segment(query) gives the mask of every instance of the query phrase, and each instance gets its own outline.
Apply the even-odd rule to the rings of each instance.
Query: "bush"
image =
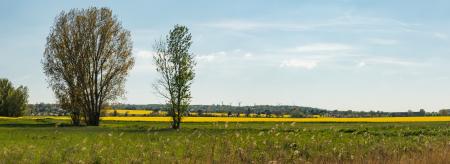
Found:
[[[14,88],[12,84],[9,80],[5,79],[0,79],[0,116],[16,117],[21,116],[22,116],[27,107],[28,99],[28,91],[27,87],[21,86],[17,87],[19,88]]]

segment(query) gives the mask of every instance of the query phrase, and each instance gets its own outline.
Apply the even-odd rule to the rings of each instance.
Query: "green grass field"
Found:
[[[188,123],[182,124],[182,129],[177,131],[169,129],[169,123],[147,122],[123,122],[103,121],[100,127],[69,127],[67,122],[48,119],[31,120],[25,119],[14,120],[0,119],[0,163],[303,163],[307,162],[316,163],[447,163],[450,159],[450,123],[446,122],[436,123],[270,123]]]

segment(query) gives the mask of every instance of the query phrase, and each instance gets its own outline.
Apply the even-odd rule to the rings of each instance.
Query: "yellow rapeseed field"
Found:
[[[445,117],[386,117],[364,118],[256,118],[234,117],[184,117],[182,121],[185,122],[450,122],[450,115]],[[144,121],[163,122],[167,122],[171,121],[171,117],[102,117],[101,120],[120,121]]]
[[[8,117],[0,116],[0,119],[17,119],[14,117]]]
[[[332,118],[328,117],[314,118],[263,118],[241,117],[184,117],[182,121],[185,122],[380,122],[378,123],[387,122],[450,122],[450,116],[440,116],[436,117],[384,117],[362,118]],[[108,121],[136,121],[159,122],[170,122],[172,117],[101,117],[101,120]],[[23,117],[14,118],[8,117],[0,117],[0,119],[47,119],[66,120],[70,120],[70,117],[64,116],[27,116]]]
[[[121,114],[122,116],[126,114],[130,115],[141,116],[145,115],[149,115],[153,113],[153,111],[147,110],[136,110],[118,109],[114,110],[112,109],[106,109],[108,110],[104,110],[103,112],[108,115],[112,115],[115,110],[120,117]],[[226,113],[213,112],[211,113],[203,113],[206,115],[216,117],[226,117],[229,115]],[[198,113],[194,112],[191,112],[190,115],[193,116],[198,116]],[[167,114],[167,112],[165,111],[160,111],[159,114],[162,115]],[[257,117],[257,114],[252,113],[251,115],[250,113],[250,117]],[[245,117],[247,116],[243,113],[241,113],[239,117]],[[266,114],[260,114],[260,117],[266,117]],[[282,116],[288,118],[292,116],[288,115],[284,115]],[[233,113],[233,117],[236,117],[236,113]],[[318,115],[314,115],[314,117],[321,117]]]
[[[115,111],[118,113],[116,114],[123,115],[127,113],[130,115],[142,115],[147,114],[147,115],[151,113],[152,113],[152,111],[146,110],[131,110],[121,109],[117,109],[117,110],[105,110],[104,112],[107,114],[113,114],[114,112]]]

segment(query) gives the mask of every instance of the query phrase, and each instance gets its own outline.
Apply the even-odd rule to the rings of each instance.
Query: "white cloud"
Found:
[[[137,62],[134,67],[132,71],[132,72],[137,73],[149,73],[156,72],[156,67],[153,63],[149,62],[142,62],[146,64],[137,64],[140,62]]]
[[[444,40],[448,39],[448,35],[443,33],[435,32],[434,34],[433,32],[433,37],[440,39],[444,39]]]
[[[394,45],[398,44],[398,40],[388,39],[376,38],[372,38],[374,39],[369,39],[370,42],[374,44],[383,45]]]
[[[227,54],[227,52],[223,51],[218,51],[220,52],[216,52],[204,55],[200,55],[196,56],[197,60],[201,62],[211,62],[217,60],[219,58],[225,57]]]
[[[203,55],[201,56],[196,56],[197,60],[202,61],[210,62],[214,60],[216,57],[217,56],[211,55]]]
[[[284,60],[280,65],[280,67],[300,68],[302,68],[310,70],[314,68],[318,65],[319,61],[313,60],[309,60],[295,59],[291,59],[289,60]]]
[[[245,53],[244,55],[244,58],[248,59],[253,57],[253,54],[248,52],[249,53]]]
[[[370,29],[371,28],[377,28],[394,29],[404,31],[414,31],[412,27],[418,26],[420,24],[413,24],[405,22],[395,19],[387,17],[370,17],[352,14],[351,13],[347,13],[347,14],[338,17],[334,19],[329,21],[332,25],[350,26],[361,27]]]
[[[242,31],[255,30],[268,29],[289,30],[305,30],[311,28],[310,26],[304,25],[300,23],[287,23],[267,22],[249,21],[237,20],[224,20],[226,21],[222,21],[209,23],[204,24],[205,26],[210,27],[226,29],[231,30],[237,30]]]
[[[263,21],[245,20],[224,20],[205,23],[201,25],[208,27],[219,28],[229,30],[244,31],[267,30],[297,31],[316,30],[324,30],[328,31],[333,30],[343,31],[348,30],[361,32],[364,31],[387,31],[408,32],[417,31],[412,28],[419,26],[416,24],[412,24],[408,23],[398,20],[390,18],[378,17],[366,17],[347,13],[347,14],[335,17],[335,18],[311,21],[291,21],[267,20]]]
[[[417,65],[419,64],[414,62],[402,60],[391,58],[379,58],[381,59],[376,59],[368,60],[373,63],[386,64],[396,65],[405,66],[412,66]]]
[[[373,58],[368,58],[361,62],[359,64],[364,63],[364,66],[369,65],[380,65],[378,64],[388,65],[405,66],[419,66],[424,64],[416,62],[400,59],[396,58],[384,57],[375,57]]]
[[[136,54],[137,58],[142,59],[151,59],[154,55],[155,53],[151,51],[143,50],[138,50]]]
[[[254,58],[254,57],[253,53],[241,50],[242,49],[234,49],[236,50],[224,51],[215,52],[211,53],[202,55],[197,55],[196,58],[198,61],[203,62],[211,62],[216,61],[214,62],[220,61],[224,62],[222,61],[235,60],[233,61],[245,59],[250,59]]]
[[[365,67],[366,66],[366,62],[359,62],[357,66],[360,67]]]
[[[137,73],[142,73],[155,72],[156,67],[154,65],[152,57],[153,57],[155,53],[151,51],[145,50],[138,50],[133,54],[136,54],[135,66],[134,67],[132,71],[132,72]]]
[[[344,44],[334,43],[318,43],[314,44],[310,44],[302,46],[301,46],[291,49],[286,50],[289,52],[294,52],[301,53],[306,52],[310,53],[319,52],[331,52],[342,51],[346,51],[354,49],[352,46]]]
[[[232,21],[225,21],[210,23],[206,24],[206,26],[220,28],[234,30],[252,30],[264,26],[264,24],[260,23],[245,21],[240,21],[234,20]]]
[[[236,49],[232,51],[235,53],[238,53],[243,51],[240,49]]]

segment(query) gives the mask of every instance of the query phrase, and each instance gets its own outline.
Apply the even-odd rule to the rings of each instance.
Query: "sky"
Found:
[[[154,42],[166,35],[175,24],[187,25],[193,37],[192,51],[197,62],[195,79],[192,88],[193,104],[211,104],[252,105],[256,104],[308,106],[334,110],[362,110],[401,111],[425,109],[427,111],[436,111],[450,107],[450,43],[450,1],[442,0],[429,1],[415,0],[286,0],[282,1],[234,0],[214,1],[208,0],[180,1],[171,0],[159,1],[112,1],[108,0],[87,1],[44,0],[40,1],[0,0],[0,78],[7,78],[16,85],[26,85],[30,92],[29,103],[57,103],[52,91],[48,86],[41,62],[47,37],[57,15],[62,11],[67,11],[73,8],[102,7],[110,8],[125,28],[131,32],[133,43],[133,52],[136,62],[127,79],[125,97],[116,101],[120,103],[141,104],[164,103],[163,99],[156,94],[152,86],[159,76],[155,69],[152,59]]]

